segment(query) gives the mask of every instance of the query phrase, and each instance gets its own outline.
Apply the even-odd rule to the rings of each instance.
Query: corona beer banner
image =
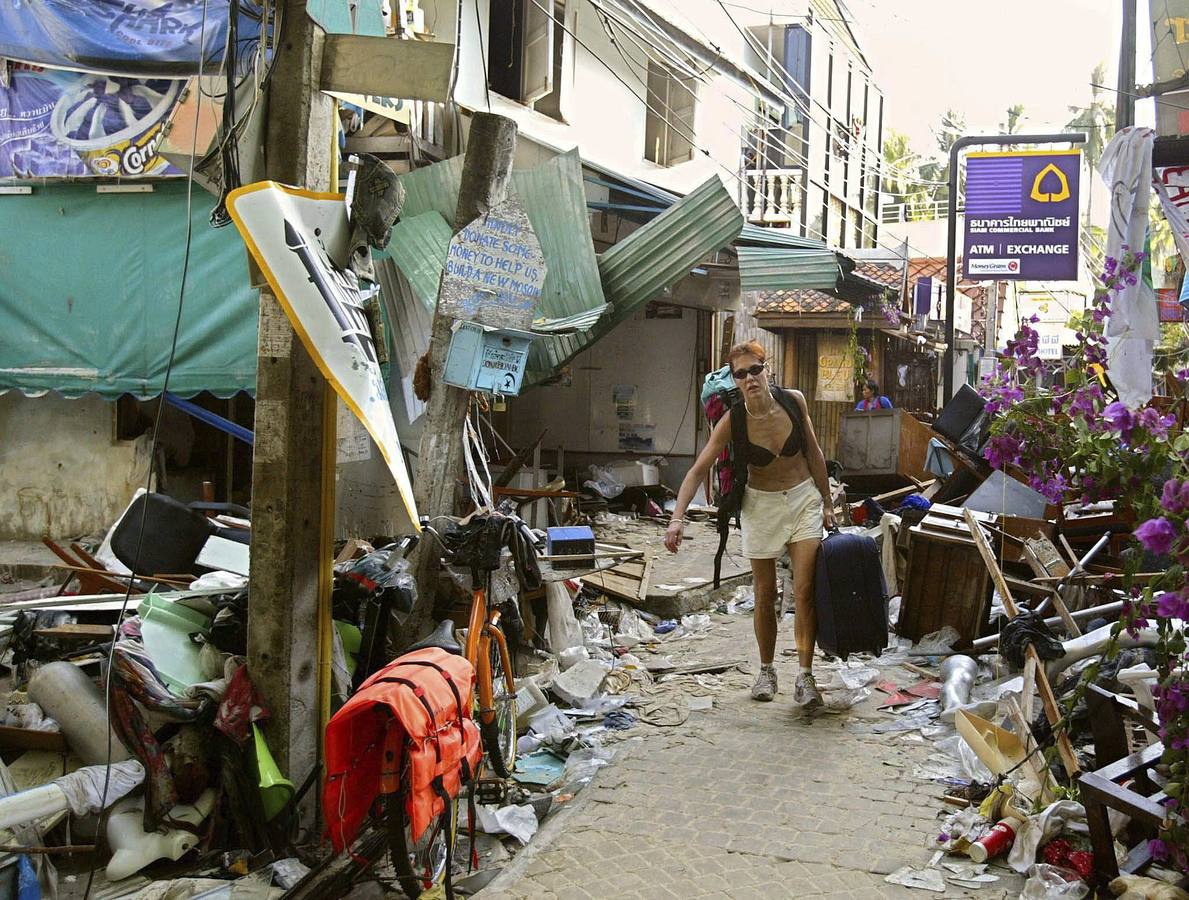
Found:
[[[967,156],[963,258],[963,275],[975,281],[1012,280],[1074,281],[1078,276],[1079,200],[1081,159],[1079,151],[1026,151],[974,152]]]
[[[8,86],[0,85],[0,178],[21,179],[99,177],[114,178],[157,177],[182,174],[157,153],[165,128],[186,84],[186,80],[132,78],[22,67],[11,72]]]

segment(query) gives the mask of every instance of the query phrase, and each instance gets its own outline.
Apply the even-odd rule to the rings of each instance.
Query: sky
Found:
[[[888,127],[909,135],[913,149],[928,157],[936,148],[932,133],[947,107],[965,113],[969,133],[998,133],[1008,107],[1018,103],[1026,107],[1022,132],[1060,131],[1071,118],[1067,107],[1090,102],[1090,72],[1099,61],[1107,63],[1109,86],[1115,84],[1120,35],[1120,4],[1115,0],[866,0],[846,0],[858,26],[858,36],[886,99],[886,135]],[[1139,0],[1138,59],[1148,58],[1147,3]],[[1137,78],[1142,84],[1149,80],[1150,67],[1137,66]],[[1142,124],[1149,101],[1141,102],[1136,113]]]

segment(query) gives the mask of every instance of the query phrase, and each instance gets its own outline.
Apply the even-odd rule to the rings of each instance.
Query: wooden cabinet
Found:
[[[841,419],[837,457],[844,469],[843,478],[851,474],[866,476],[885,476],[894,475],[921,480],[931,477],[924,467],[929,441],[933,435],[931,430],[905,411],[893,410],[853,411],[845,413]]]

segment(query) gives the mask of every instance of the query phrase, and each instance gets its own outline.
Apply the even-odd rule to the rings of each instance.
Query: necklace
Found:
[[[770,403],[767,411],[761,414],[753,413],[744,401],[745,410],[749,416],[755,419],[764,419],[770,417],[775,410],[776,402]]]

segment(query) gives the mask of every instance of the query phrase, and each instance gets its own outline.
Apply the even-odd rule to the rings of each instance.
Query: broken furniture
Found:
[[[1103,885],[1124,873],[1133,874],[1142,869],[1151,859],[1149,839],[1154,837],[1169,812],[1160,802],[1164,797],[1153,781],[1148,771],[1160,761],[1164,746],[1156,741],[1132,754],[1127,736],[1128,723],[1133,722],[1154,733],[1157,729],[1156,723],[1135,704],[1094,685],[1089,685],[1086,697],[1095,744],[1097,770],[1081,774],[1078,783],[1089,826],[1096,880]],[[1131,818],[1125,834],[1128,853],[1122,864],[1117,861],[1108,810],[1115,810]]]
[[[75,578],[79,584],[79,591],[84,594],[114,593],[121,594],[129,590],[128,577],[110,571],[76,542],[71,544],[69,551],[48,537],[42,536],[42,543],[65,563],[65,568],[72,573],[63,585],[63,589]],[[131,593],[143,593],[146,587],[134,581],[131,587]]]
[[[990,583],[987,571],[973,541],[964,527],[958,530],[955,516],[947,508],[934,506],[919,524],[909,529],[907,567],[903,586],[901,610],[897,628],[899,634],[915,642],[947,625],[954,627],[960,635],[954,649],[968,648],[974,640],[982,635],[988,626]]]
[[[841,417],[838,444],[838,459],[843,468],[843,480],[850,484],[881,481],[913,482],[930,479],[930,474],[925,468],[929,442],[932,437],[930,429],[904,410],[894,409],[843,413]]]
[[[247,575],[250,532],[245,528],[225,525],[222,520],[208,518],[205,513],[213,507],[246,515],[248,510],[228,504],[197,503],[188,505],[161,493],[139,493],[112,531],[111,548],[117,559],[134,572],[161,572],[178,573],[192,571],[195,565]]]

